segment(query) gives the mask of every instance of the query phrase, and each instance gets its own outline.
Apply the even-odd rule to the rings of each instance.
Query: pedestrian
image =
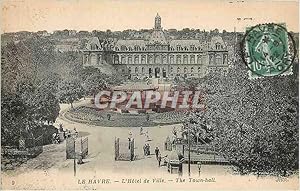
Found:
[[[140,131],[140,135],[144,134],[143,133],[143,128],[141,126]]]
[[[74,132],[76,139],[78,136],[78,132],[74,126]]]
[[[159,148],[157,146],[155,150],[156,159],[158,160],[159,150]]]
[[[111,114],[107,114],[108,121],[109,120],[111,119]]]
[[[144,156],[148,155],[147,154],[146,149],[146,144],[144,144],[143,148],[144,152]]]
[[[129,140],[128,145],[128,149],[130,149],[130,146],[131,140],[132,139],[128,138],[128,142]]]
[[[161,162],[162,158],[160,153],[159,152],[158,159],[158,167],[160,167]]]
[[[150,155],[150,145],[148,143],[147,146],[148,155]]]
[[[56,134],[56,139],[55,137],[56,141],[56,144],[59,144],[60,143],[60,139],[59,134]]]
[[[63,126],[60,122],[59,127],[59,131],[62,132],[63,132]]]

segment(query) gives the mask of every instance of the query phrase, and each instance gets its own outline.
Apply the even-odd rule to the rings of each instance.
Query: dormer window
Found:
[[[195,51],[195,46],[193,45],[191,45],[190,48],[191,51]]]
[[[215,45],[215,49],[218,50],[222,49],[221,48],[221,44],[220,43],[216,43]]]
[[[96,44],[92,44],[91,46],[91,50],[96,50],[97,49],[97,45]]]
[[[136,45],[135,47],[134,45],[134,50],[136,51],[140,51],[140,47]]]
[[[121,51],[127,51],[127,47],[123,45],[121,47]]]

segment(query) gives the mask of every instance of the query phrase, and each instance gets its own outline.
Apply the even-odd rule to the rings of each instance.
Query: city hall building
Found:
[[[96,37],[91,38],[87,44],[85,49],[82,50],[83,54],[83,66],[92,66],[100,68],[107,64],[112,65],[116,72],[121,75],[125,75],[132,79],[136,78],[141,79],[148,77],[149,78],[159,78],[172,79],[177,76],[185,78],[192,77],[202,77],[210,71],[217,71],[222,74],[226,74],[228,70],[228,51],[224,42],[220,36],[215,36],[210,39],[209,42],[196,39],[188,40],[181,39],[175,40],[167,40],[164,32],[161,26],[161,17],[157,14],[153,31],[149,39],[127,40],[118,40],[114,42],[106,43],[100,43],[99,39]]]

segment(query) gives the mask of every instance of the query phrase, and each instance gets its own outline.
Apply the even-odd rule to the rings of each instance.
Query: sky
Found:
[[[1,0],[1,33],[7,32],[47,30],[49,32],[66,29],[91,31],[94,30],[106,30],[119,31],[127,29],[151,29],[154,25],[154,18],[158,12],[162,19],[162,27],[165,29],[177,29],[190,28],[210,30],[217,28],[220,30],[234,31],[235,26],[237,31],[245,31],[246,26],[252,26],[263,23],[286,23],[287,29],[295,32],[299,32],[299,6],[297,1],[278,1],[266,0],[264,1],[246,0],[214,0],[125,0],[27,0]],[[251,20],[243,18],[253,18]]]

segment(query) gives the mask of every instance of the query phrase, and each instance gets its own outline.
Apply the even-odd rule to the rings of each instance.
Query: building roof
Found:
[[[226,49],[226,46],[221,36],[213,36],[211,39],[210,43],[209,44],[209,49],[214,50],[216,49],[216,44],[220,44],[221,46],[220,50],[221,48],[221,50]]]
[[[89,49],[93,49],[91,47],[93,46],[91,45],[96,45],[97,49],[100,49],[101,47],[100,42],[98,38],[99,37],[94,37],[92,38],[88,41],[87,46],[86,48]]]
[[[149,40],[149,44],[157,44],[155,43],[163,44],[167,44],[167,43],[164,32],[161,30],[154,30],[151,35],[150,39]]]
[[[135,46],[139,46],[140,48],[145,47],[146,43],[145,40],[118,40],[115,45],[115,47],[117,47],[121,48],[121,46],[131,47],[133,50]]]
[[[189,49],[190,45],[194,45],[196,47],[201,46],[201,45],[200,41],[195,39],[196,40],[171,40],[170,42],[170,46],[175,47],[178,45],[182,46],[183,47],[188,47]]]

